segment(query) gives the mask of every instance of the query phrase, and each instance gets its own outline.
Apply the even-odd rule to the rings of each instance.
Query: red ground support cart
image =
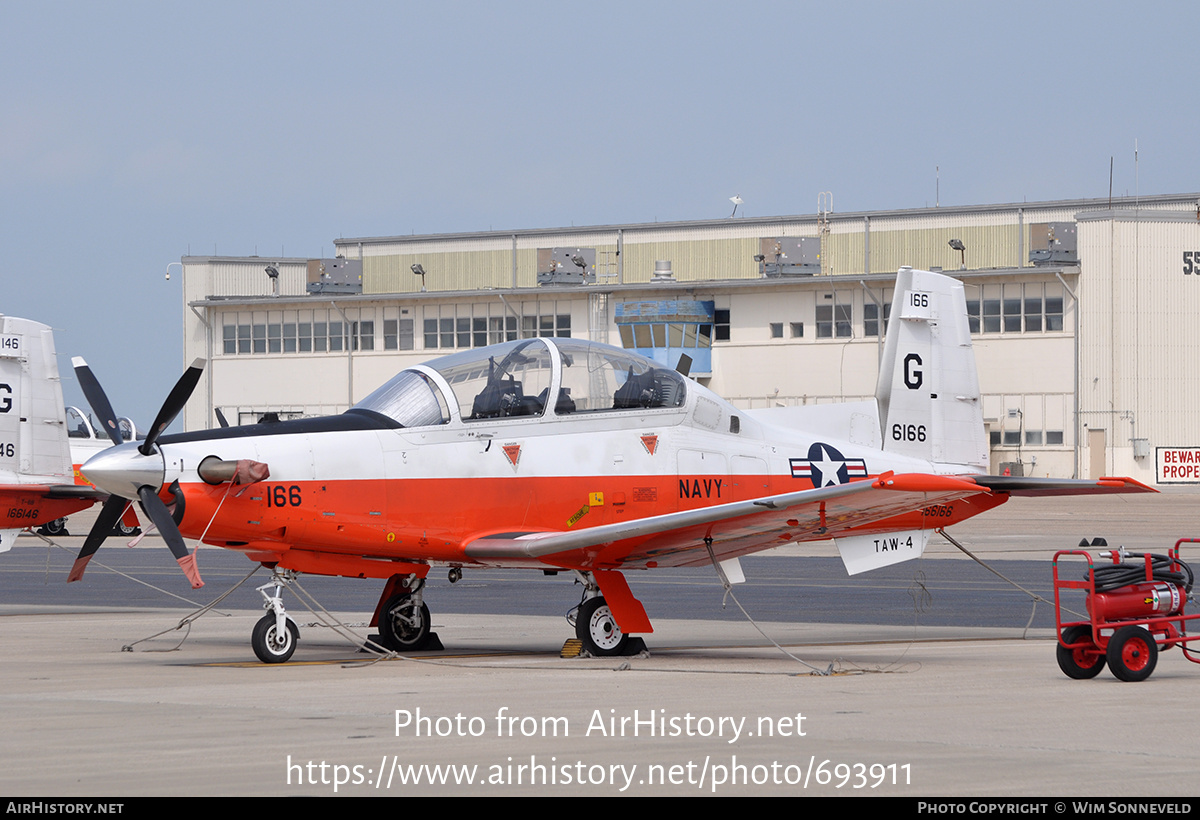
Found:
[[[1142,681],[1149,677],[1156,667],[1158,652],[1178,645],[1187,659],[1200,664],[1200,658],[1189,650],[1189,643],[1200,638],[1186,635],[1186,623],[1200,616],[1184,614],[1194,581],[1192,570],[1179,556],[1181,543],[1199,543],[1200,539],[1179,539],[1167,555],[1132,553],[1120,549],[1096,553],[1102,563],[1095,565],[1092,554],[1082,549],[1057,551],[1053,563],[1056,625],[1058,630],[1057,660],[1062,671],[1073,679],[1088,679],[1097,676],[1107,663],[1114,676],[1123,681]],[[1062,621],[1061,590],[1083,589],[1089,621]],[[1087,572],[1084,580],[1064,580],[1059,573],[1060,558],[1077,555],[1087,560]],[[1081,542],[1080,547],[1107,546],[1100,538],[1091,543]],[[1082,563],[1071,561],[1065,566],[1082,568]]]

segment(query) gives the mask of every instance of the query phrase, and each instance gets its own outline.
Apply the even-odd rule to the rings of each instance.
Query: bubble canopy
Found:
[[[490,419],[559,416],[682,407],[686,396],[686,378],[638,354],[615,347],[577,339],[535,338],[468,350],[435,359],[417,367],[406,369],[352,408],[384,415],[406,428],[449,423],[455,417],[466,423]]]

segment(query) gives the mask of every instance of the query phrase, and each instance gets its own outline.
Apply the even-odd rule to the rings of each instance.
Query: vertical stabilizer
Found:
[[[45,325],[16,317],[0,316],[0,484],[73,484],[73,478],[68,441],[65,426],[65,414],[55,352],[52,330]]]
[[[979,388],[962,284],[949,276],[905,267],[899,269],[881,362],[877,394],[884,450],[948,465],[960,465],[973,471],[987,471],[988,457]]]

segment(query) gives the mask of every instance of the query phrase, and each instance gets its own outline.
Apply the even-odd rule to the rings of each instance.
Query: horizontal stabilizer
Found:
[[[994,491],[1016,496],[1055,496],[1130,493],[1157,493],[1155,489],[1133,479],[1124,477],[1106,477],[1094,480],[1082,479],[1064,479],[1008,476],[974,476],[973,480],[978,484]]]

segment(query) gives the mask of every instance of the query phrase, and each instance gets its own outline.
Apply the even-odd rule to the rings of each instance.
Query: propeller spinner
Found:
[[[84,476],[96,486],[110,494],[86,539],[68,578],[68,582],[80,580],[91,558],[102,544],[130,500],[137,500],[145,513],[156,526],[194,589],[203,586],[193,554],[189,552],[176,523],[158,493],[164,482],[165,466],[161,451],[155,447],[155,442],[183,408],[199,380],[205,364],[204,359],[196,359],[180,378],[164,402],[145,440],[140,443],[123,443],[113,409],[102,387],[82,358],[76,357],[72,362],[80,385],[93,411],[116,446],[93,457],[80,469]]]

